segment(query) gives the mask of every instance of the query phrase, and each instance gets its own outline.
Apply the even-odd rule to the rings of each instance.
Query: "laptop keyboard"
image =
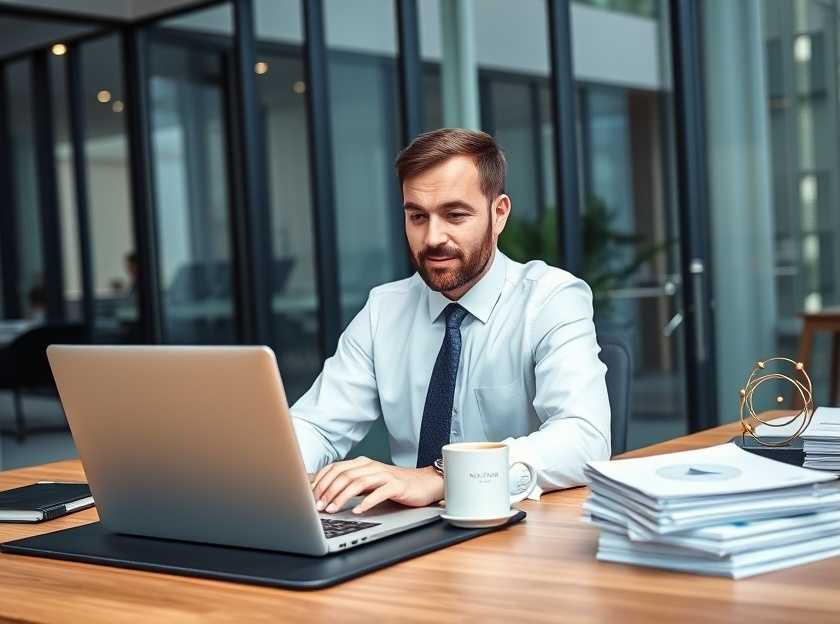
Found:
[[[344,535],[380,525],[376,523],[357,521],[321,518],[322,526],[327,539]]]

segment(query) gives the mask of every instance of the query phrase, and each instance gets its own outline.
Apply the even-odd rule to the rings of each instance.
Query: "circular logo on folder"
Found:
[[[720,481],[733,479],[737,477],[741,474],[741,470],[735,467],[718,464],[679,464],[681,465],[666,466],[661,468],[656,471],[657,475],[666,479],[697,482],[698,481]]]

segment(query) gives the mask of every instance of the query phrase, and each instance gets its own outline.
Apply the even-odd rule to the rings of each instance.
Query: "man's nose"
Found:
[[[445,225],[441,220],[435,217],[429,219],[426,235],[425,245],[428,247],[436,247],[446,242],[447,240]]]

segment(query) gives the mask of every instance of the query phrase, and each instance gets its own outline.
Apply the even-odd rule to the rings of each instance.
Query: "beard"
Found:
[[[457,247],[444,244],[436,247],[426,247],[416,254],[411,254],[412,263],[426,284],[434,291],[447,292],[461,288],[483,272],[492,254],[493,248],[492,224],[488,224],[487,232],[481,241],[473,248],[465,251]],[[429,267],[428,262],[428,256],[435,258],[453,258],[457,260],[456,266],[449,268]]]

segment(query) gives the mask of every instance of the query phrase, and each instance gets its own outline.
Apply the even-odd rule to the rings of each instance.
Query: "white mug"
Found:
[[[463,518],[502,518],[510,513],[512,504],[521,501],[529,495],[536,485],[537,479],[536,471],[526,462],[509,463],[509,446],[499,443],[455,443],[446,445],[442,448],[444,468],[444,480],[446,507],[446,515]],[[518,463],[524,465],[530,473],[530,479],[524,490],[514,495],[510,495],[509,476],[510,468]]]

